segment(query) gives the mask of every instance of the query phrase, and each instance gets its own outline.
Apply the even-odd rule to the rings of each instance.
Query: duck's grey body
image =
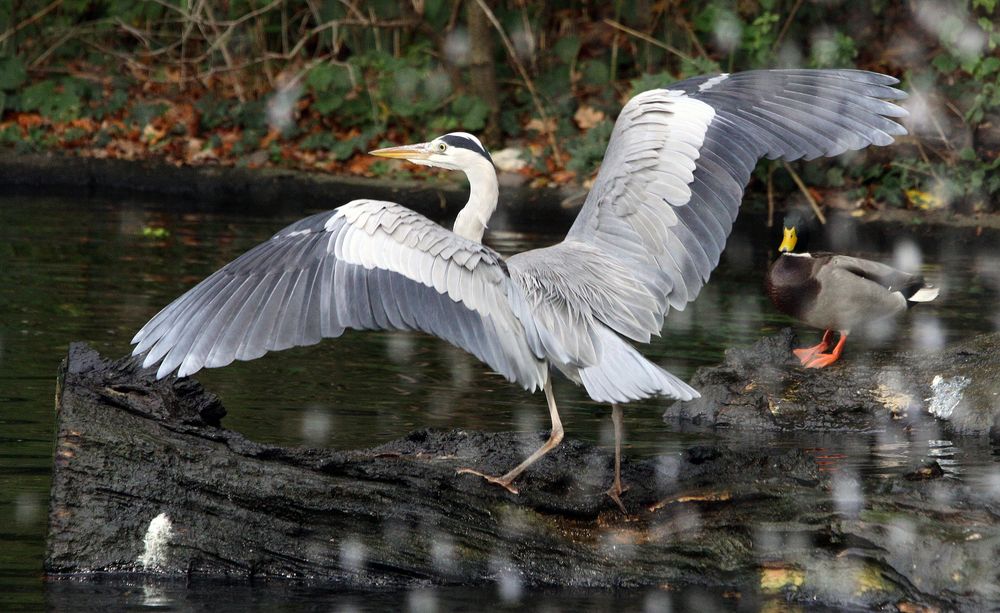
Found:
[[[861,324],[880,320],[903,313],[912,303],[932,300],[937,294],[937,290],[926,285],[920,275],[909,274],[878,262],[843,255],[802,253],[781,255],[772,267],[767,279],[767,291],[776,307],[782,312],[816,328],[849,332]]]

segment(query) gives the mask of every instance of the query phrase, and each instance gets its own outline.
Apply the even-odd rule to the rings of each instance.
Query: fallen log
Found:
[[[770,431],[850,431],[865,432],[912,426],[923,421],[936,420],[950,433],[960,435],[988,435],[1000,441],[1000,333],[978,335],[939,352],[913,353],[868,352],[848,354],[832,366],[822,369],[803,369],[790,351],[799,345],[792,330],[787,327],[778,334],[762,339],[750,347],[728,349],[722,364],[699,368],[690,382],[703,396],[690,402],[672,404],[665,412],[664,418],[712,427]]]
[[[610,452],[568,439],[521,478],[519,496],[455,471],[462,465],[497,473],[519,461],[522,451],[547,435],[421,430],[387,444],[361,451],[290,449],[258,444],[221,426],[225,411],[218,399],[192,379],[156,381],[131,360],[107,361],[85,345],[74,344],[61,368],[57,396],[57,433],[45,569],[49,577],[174,577],[283,578],[364,588],[428,585],[476,585],[510,578],[528,586],[639,587],[707,586],[746,598],[784,598],[813,603],[887,608],[979,606],[1000,602],[1000,499],[940,475],[930,464],[912,472],[913,479],[888,479],[855,488],[849,501],[834,495],[842,489],[805,451],[759,447],[693,447],[680,454],[623,463],[627,517],[604,495],[612,477]]]

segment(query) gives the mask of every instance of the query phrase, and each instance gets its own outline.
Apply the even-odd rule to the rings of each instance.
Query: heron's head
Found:
[[[493,168],[493,159],[477,137],[464,132],[453,132],[436,138],[428,142],[380,149],[368,152],[372,155],[389,158],[403,159],[419,165],[466,171],[476,168],[486,163]]]

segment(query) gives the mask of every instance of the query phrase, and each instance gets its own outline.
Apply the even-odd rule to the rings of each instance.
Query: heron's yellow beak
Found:
[[[783,230],[783,239],[779,247],[779,253],[788,253],[793,252],[797,241],[797,233],[795,227],[785,227]]]
[[[379,149],[369,152],[370,155],[395,159],[418,160],[427,159],[430,154],[425,143],[416,144]]]

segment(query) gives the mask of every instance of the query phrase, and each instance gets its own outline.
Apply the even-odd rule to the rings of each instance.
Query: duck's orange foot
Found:
[[[819,354],[814,357],[803,364],[805,368],[823,368],[832,364],[838,360],[840,356],[837,354]]]
[[[816,356],[823,353],[829,348],[832,335],[832,330],[826,330],[819,344],[809,347],[793,349],[794,355],[799,359],[800,363],[804,366]]]
[[[841,357],[847,336],[847,332],[841,331],[839,341],[830,353],[821,353],[816,355],[806,362],[802,365],[807,368],[824,368],[834,363]],[[823,339],[826,340],[825,334]]]
[[[799,360],[802,365],[805,365],[818,354],[826,350],[830,346],[826,343],[821,343],[815,346],[803,348],[793,349],[793,353]]]
[[[512,494],[517,494],[520,492],[511,484],[511,480],[504,479],[499,477],[488,475],[470,468],[462,468],[457,470],[457,474],[470,474],[478,476],[489,482],[500,486],[504,488]]]

